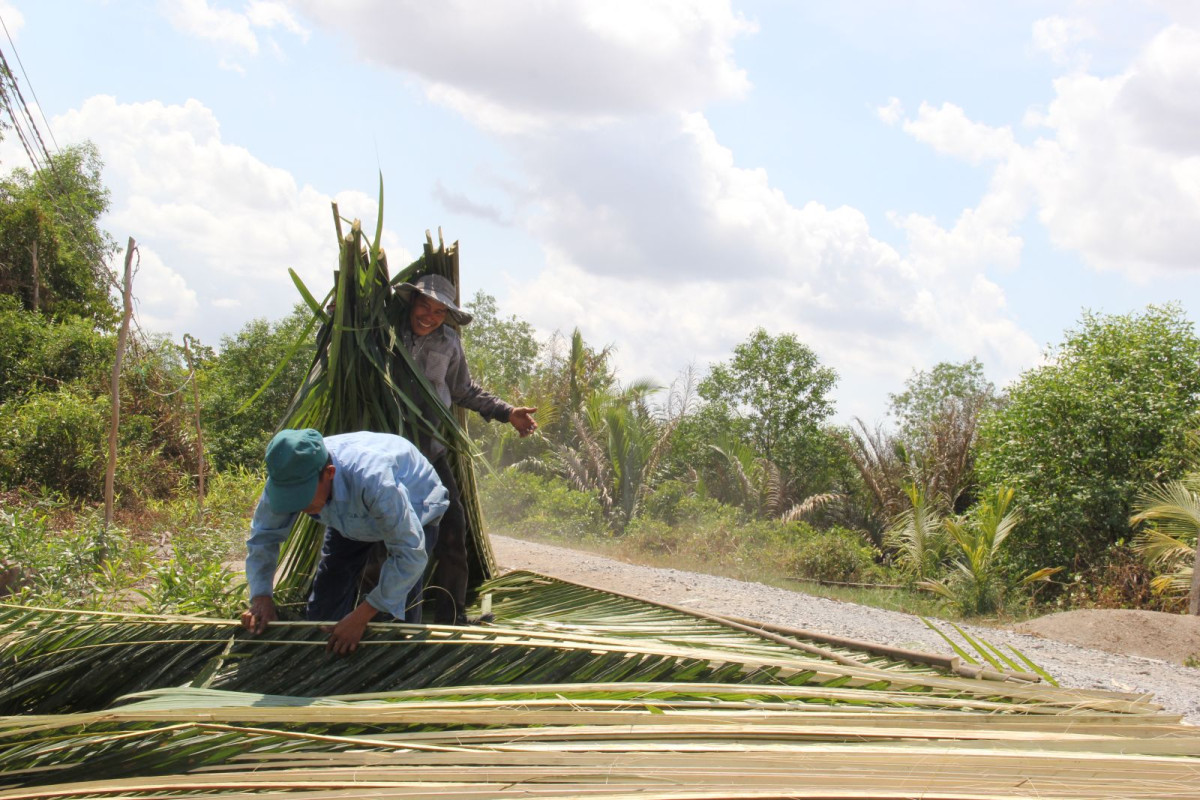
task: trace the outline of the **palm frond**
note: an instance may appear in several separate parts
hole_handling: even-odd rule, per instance
[[[467,520],[471,585],[477,585],[495,573],[495,561],[484,531],[474,469],[476,451],[465,431],[465,411],[446,409],[396,334],[406,323],[407,310],[391,287],[422,274],[438,274],[459,287],[458,245],[446,246],[439,229],[437,246],[427,230],[423,256],[390,278],[386,255],[380,246],[381,215],[373,239],[368,239],[359,220],[350,221],[349,233],[343,234],[342,220],[334,203],[334,218],[339,240],[339,262],[334,285],[325,298],[335,300],[328,317],[298,277],[292,276],[316,317],[326,322],[318,335],[316,355],[305,380],[281,422],[280,428],[315,428],[326,435],[364,430],[401,434],[414,441],[424,436],[443,441],[448,445],[450,467],[455,471]],[[302,599],[309,590],[320,553],[322,529],[308,517],[301,514],[281,550],[276,583],[276,595],[284,602]],[[379,206],[382,215],[383,188],[381,179]]]
[[[372,625],[359,651],[348,657],[328,657],[317,625],[286,622],[250,638],[232,621],[0,607],[0,710],[12,716],[0,717],[0,798],[15,798],[434,795],[447,798],[524,796],[617,798],[830,797],[1186,796],[1200,767],[1200,734],[1138,696],[1044,686],[1029,675],[809,632],[734,621],[530,573],[510,573],[487,583],[497,623],[482,628]]]

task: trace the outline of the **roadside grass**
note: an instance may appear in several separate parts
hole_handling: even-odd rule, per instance
[[[102,509],[13,491],[0,497],[0,594],[6,601],[53,607],[232,616],[246,603],[241,565],[249,522],[264,476],[242,469],[209,476],[203,514],[199,514],[193,486],[180,485],[170,498],[120,510],[114,524],[103,530]],[[510,471],[483,477],[481,491],[487,528],[492,533],[592,552],[627,562],[685,570],[756,582],[811,595],[935,618],[960,619],[932,594],[908,588],[891,588],[904,582],[855,532],[843,530],[818,531],[805,524],[752,519],[733,508],[690,495],[648,499],[643,514],[626,527],[621,537],[613,535],[594,497],[557,481]],[[978,624],[1003,624],[1036,615],[1036,609],[1025,603],[1012,603],[1001,618],[971,620]]]
[[[481,481],[484,517],[490,533],[596,553],[625,562],[690,571],[755,582],[830,599],[945,620],[966,619],[934,593],[911,587],[900,570],[885,564],[857,532],[843,529],[817,530],[804,523],[754,519],[731,507],[681,492],[665,492],[647,497],[640,516],[614,536],[593,497],[556,479],[510,471],[486,475]],[[969,617],[973,624],[1006,625],[1044,612],[1026,598],[1014,596],[1000,613]]]
[[[4,558],[0,588],[6,602],[39,606],[99,610],[139,610],[149,612],[230,616],[244,605],[244,586],[239,572],[227,564],[240,558],[250,515],[261,486],[261,476],[244,470],[211,477],[203,515],[198,515],[194,490],[184,485],[168,499],[148,502],[136,509],[121,509],[106,531],[101,508],[23,493],[8,493],[0,510],[0,551]]]

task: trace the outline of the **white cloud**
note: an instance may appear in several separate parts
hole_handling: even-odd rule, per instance
[[[915,138],[932,146],[936,151],[977,165],[985,161],[1004,158],[1013,152],[1014,138],[1010,128],[995,128],[968,120],[962,108],[950,103],[945,103],[939,108],[935,108],[926,103],[921,103],[916,119],[903,122],[903,129]]]
[[[233,60],[231,53],[253,56],[258,54],[260,46],[256,30],[282,29],[306,42],[310,34],[296,19],[287,5],[277,0],[251,0],[244,4],[242,12],[210,5],[209,0],[161,0],[160,5],[163,14],[174,27],[185,33],[214,43],[228,51],[220,61],[222,68],[242,72],[243,68]],[[273,43],[272,52],[278,52],[278,43]]]
[[[853,208],[789,201],[762,169],[741,169],[698,111],[711,101],[744,96],[750,81],[732,57],[732,39],[753,29],[723,2],[560,2],[535,6],[511,0],[480,5],[458,0],[432,4],[354,0],[333,9],[315,0],[301,0],[307,15],[347,34],[367,58],[421,77],[430,97],[494,135],[520,160],[524,178],[513,192],[513,223],[524,226],[543,246],[546,269],[505,299],[505,307],[547,332],[580,326],[589,342],[618,344],[617,360],[626,379],[646,375],[667,383],[687,362],[721,359],[756,327],[798,333],[864,397],[871,380],[897,387],[915,365],[979,356],[1011,375],[1037,357],[1038,347],[1010,318],[1002,292],[985,272],[1015,264],[1022,242],[1010,234],[1012,204],[993,203],[964,213],[949,232],[918,216],[896,219],[908,236],[910,253],[902,253],[872,235],[864,214]],[[974,162],[1008,157],[1014,146],[1012,132],[970,122],[959,108],[947,105],[938,110],[924,105],[909,128],[947,153]],[[876,113],[895,125],[904,115],[896,98]],[[447,49],[440,31],[454,29],[456,46]]]
[[[903,106],[900,100],[895,97],[891,97],[886,105],[877,107],[876,112],[878,117],[884,122],[889,125],[894,125],[902,119],[904,114]]]
[[[872,236],[864,216],[854,208],[828,208],[814,202],[797,207],[771,185],[765,171],[739,168],[699,114],[660,117],[652,129],[643,121],[513,144],[523,152],[540,208],[526,223],[546,247],[548,269],[505,303],[544,331],[580,326],[589,341],[619,343],[617,360],[625,377],[649,376],[666,383],[688,362],[722,359],[759,324],[773,333],[795,332],[858,389],[866,380],[897,386],[914,366],[979,355],[1010,377],[1037,357],[1038,347],[1010,318],[1001,289],[984,274],[993,267],[1012,267],[1022,243],[1006,229],[1011,215],[999,208],[968,211],[949,232],[920,216],[896,220],[909,235],[908,253],[902,253]]]
[[[246,19],[255,27],[268,29],[280,28],[298,37],[303,41],[308,41],[310,32],[300,24],[285,3],[268,0],[252,0],[248,4],[246,10]]]
[[[160,4],[165,16],[177,29],[200,38],[231,46],[252,55],[258,53],[258,41],[251,28],[251,22],[247,16],[227,9],[210,7],[207,0],[166,0]]]
[[[133,278],[133,293],[137,318],[142,327],[155,331],[171,331],[172,324],[184,320],[195,319],[200,307],[196,292],[181,274],[167,266],[157,251],[149,245],[138,243],[134,257],[136,272]],[[124,250],[115,259],[123,264]],[[176,330],[181,334],[187,330]]]
[[[0,19],[2,19],[9,35],[16,39],[20,30],[24,27],[25,21],[23,14],[7,0],[0,0]]]
[[[1035,49],[1047,53],[1056,64],[1086,68],[1088,61],[1087,54],[1077,48],[1079,44],[1095,36],[1095,31],[1088,21],[1080,19],[1069,19],[1058,16],[1052,16],[1034,21],[1032,32],[1032,38]]]
[[[1200,30],[1174,25],[1157,33],[1127,70],[1108,78],[1076,71],[1054,82],[1055,97],[1044,111],[1029,111],[1025,124],[1042,135],[1028,145],[1018,145],[1008,129],[996,129],[968,120],[960,109],[947,103],[938,111],[923,105],[917,119],[904,122],[904,130],[942,152],[952,153],[976,164],[986,158],[999,159],[990,186],[976,211],[990,214],[1000,224],[1014,225],[1032,209],[1057,247],[1079,253],[1092,267],[1121,271],[1140,281],[1163,271],[1200,269],[1200,141],[1194,135],[1200,124]]]
[[[551,121],[585,123],[608,120],[619,115],[699,108],[711,100],[741,97],[749,88],[748,78],[732,59],[731,39],[754,30],[754,26],[732,11],[727,0],[624,0],[602,3],[580,0],[533,4],[517,0],[495,0],[485,3],[457,0],[428,3],[418,0],[348,0],[337,5],[314,0],[298,0],[308,15],[325,26],[348,33],[367,59],[418,75],[427,82],[432,98],[467,114],[477,108],[473,121],[505,132],[539,125],[545,116]],[[447,31],[453,31],[452,46],[447,44]]]
[[[138,289],[141,316],[149,327],[178,334],[189,332],[214,345],[220,335],[237,329],[251,316],[280,317],[301,299],[287,273],[292,267],[318,298],[329,288],[330,273],[337,261],[335,236],[330,218],[330,197],[310,186],[299,186],[288,172],[266,164],[244,149],[222,140],[219,123],[210,109],[193,99],[179,106],[156,102],[121,104],[111,97],[98,95],[52,122],[61,142],[90,138],[100,149],[106,161],[105,181],[112,193],[112,209],[102,224],[121,241],[132,234],[143,254],[144,274]],[[358,191],[336,195],[342,216],[366,220],[368,230],[374,227],[376,200]],[[384,243],[395,262],[408,263],[409,255],[385,229]]]

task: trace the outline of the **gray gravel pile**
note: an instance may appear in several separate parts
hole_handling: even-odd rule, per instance
[[[756,583],[672,569],[630,564],[586,552],[496,536],[491,536],[499,562],[505,569],[527,569],[585,584],[711,613],[749,618],[770,623],[930,652],[949,653],[950,647],[916,616],[793,592]],[[1186,722],[1200,726],[1200,670],[1150,658],[1120,655],[998,628],[963,625],[963,629],[995,645],[1014,645],[1065,686],[1152,695],[1166,710],[1183,715]]]

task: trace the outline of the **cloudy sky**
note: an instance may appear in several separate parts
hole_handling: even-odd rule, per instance
[[[392,263],[407,263],[431,228],[461,242],[464,295],[483,290],[545,334],[579,326],[590,343],[614,345],[621,378],[670,382],[683,368],[723,359],[757,327],[796,334],[839,372],[838,418],[878,419],[912,370],[977,356],[1000,385],[1034,365],[1086,309],[1120,314],[1174,300],[1200,320],[1200,6],[1192,0],[847,0],[838,3],[698,0],[0,0],[4,49],[58,146],[90,138],[100,149],[113,201],[105,226],[119,242],[135,237],[142,257],[136,288],[142,326],[215,343],[254,317],[283,316],[299,298],[286,273],[293,267],[317,293],[327,290],[336,258],[330,203],[372,222],[379,173],[385,182],[385,241]],[[0,169],[28,164],[14,136],[0,143]]]

